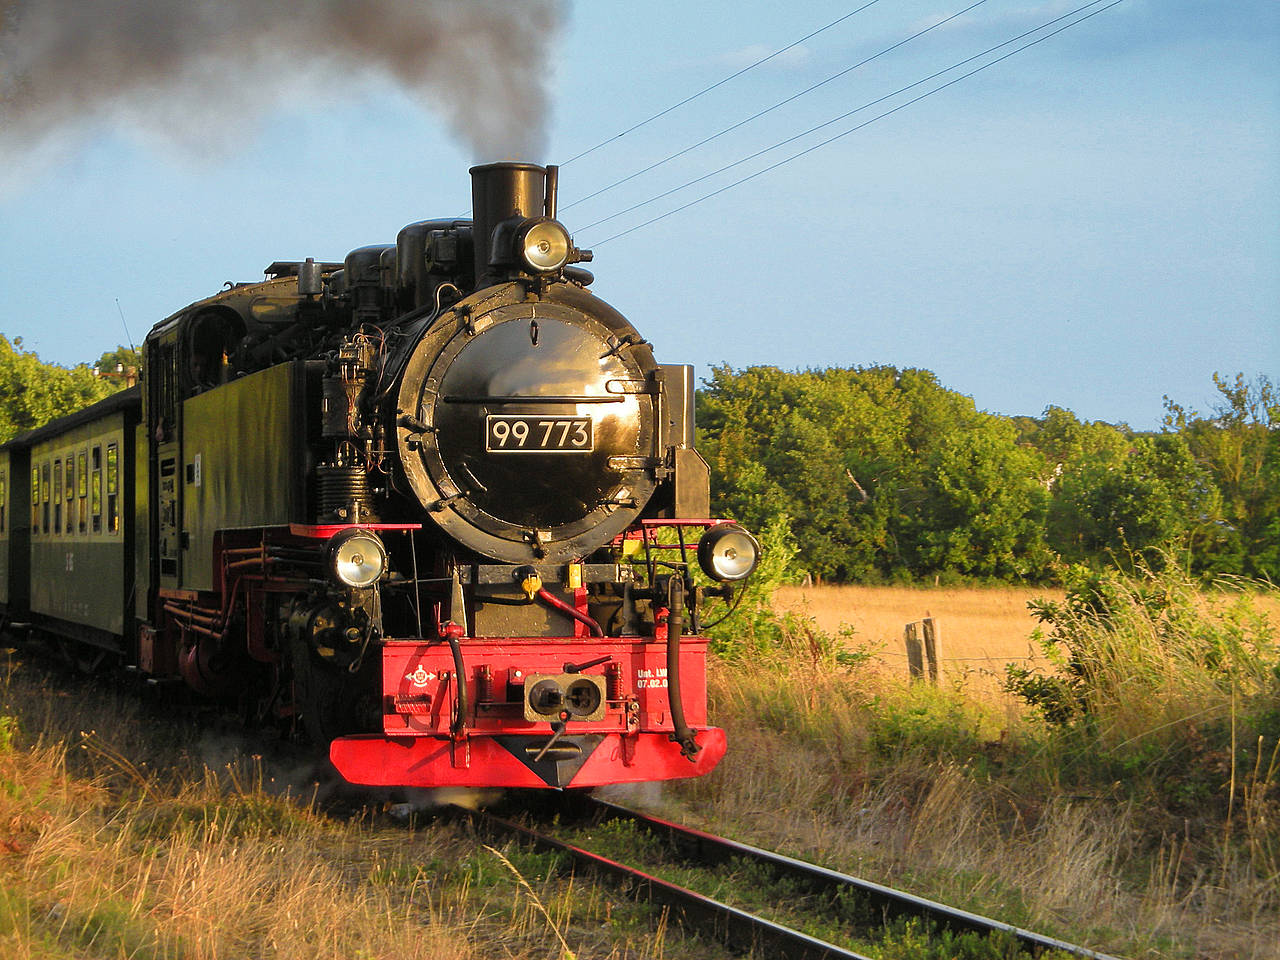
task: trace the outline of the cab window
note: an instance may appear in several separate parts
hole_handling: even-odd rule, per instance
[[[147,362],[148,378],[148,417],[152,437],[156,443],[164,443],[172,439],[176,421],[178,398],[178,356],[175,343],[171,342],[162,344],[157,342],[151,346]]]

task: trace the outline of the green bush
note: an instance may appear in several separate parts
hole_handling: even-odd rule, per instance
[[[1205,803],[1227,807],[1235,771],[1252,768],[1280,736],[1280,651],[1273,626],[1239,584],[1222,584],[1206,589],[1199,581],[1165,561],[1162,571],[1143,566],[1134,575],[1072,567],[1066,575],[1067,594],[1062,602],[1040,600],[1031,609],[1047,630],[1038,639],[1057,671],[1044,673],[1009,664],[1005,687],[1039,712],[1062,769],[1075,777],[1113,783],[1132,794],[1157,795],[1173,808],[1206,812]]]

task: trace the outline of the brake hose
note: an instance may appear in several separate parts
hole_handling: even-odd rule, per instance
[[[679,644],[683,627],[684,611],[684,587],[681,577],[672,577],[669,582],[668,610],[667,671],[668,695],[673,726],[671,740],[680,744],[682,755],[692,762],[701,748],[697,743],[695,731],[687,725],[683,705],[679,668],[680,656]]]

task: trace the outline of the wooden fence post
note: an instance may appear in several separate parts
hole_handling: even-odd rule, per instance
[[[929,680],[936,686],[942,677],[942,669],[940,663],[940,652],[939,631],[937,623],[930,615],[922,621],[924,650],[928,665]]]
[[[924,674],[922,648],[916,621],[905,624],[904,631],[904,639],[906,647],[910,679],[913,681],[922,679]]]

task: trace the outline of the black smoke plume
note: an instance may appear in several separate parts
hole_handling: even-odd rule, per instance
[[[366,94],[372,81],[388,77],[440,117],[480,160],[540,157],[547,109],[550,46],[560,22],[561,0],[127,0],[0,0],[0,150],[11,160],[31,159],[43,150],[84,136],[101,125],[122,123],[200,152],[222,152],[252,131],[269,110],[327,98]]]

